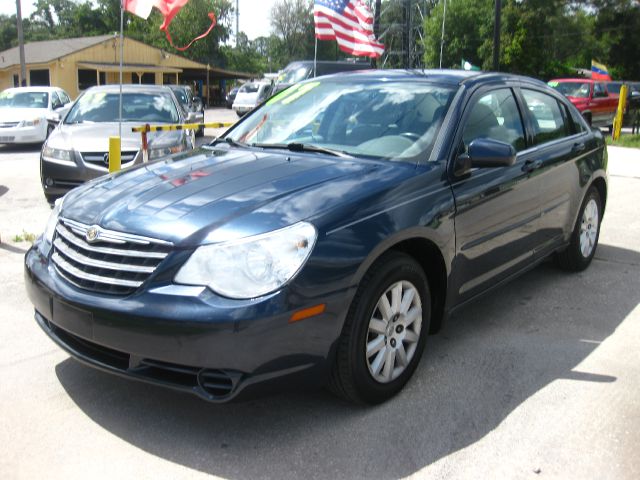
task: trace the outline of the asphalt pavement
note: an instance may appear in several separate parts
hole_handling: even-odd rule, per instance
[[[640,151],[620,148],[609,148],[609,197],[596,258],[588,270],[578,274],[561,273],[549,261],[456,314],[438,335],[429,337],[424,356],[412,380],[398,396],[381,406],[365,408],[347,404],[323,391],[289,393],[232,405],[211,405],[191,396],[115,377],[78,364],[60,349],[37,327],[23,284],[23,256],[30,244],[22,239],[43,230],[49,211],[39,184],[38,148],[0,148],[0,437],[0,477],[10,479],[136,478],[141,479],[225,478],[230,479],[392,479],[404,477],[462,479],[640,479],[640,214]],[[207,111],[207,121],[225,121],[233,115],[232,111]],[[220,131],[206,131],[209,138]]]

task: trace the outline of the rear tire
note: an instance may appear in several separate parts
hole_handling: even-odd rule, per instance
[[[588,190],[584,199],[573,231],[571,237],[569,246],[565,250],[556,253],[555,258],[558,265],[563,269],[569,271],[581,271],[587,268],[594,257],[598,242],[602,215],[602,202],[598,191],[593,185]]]
[[[427,279],[420,265],[407,254],[392,252],[384,255],[374,263],[362,280],[349,310],[337,348],[336,357],[329,383],[330,390],[350,401],[358,403],[376,404],[385,401],[400,391],[412,375],[418,365],[429,329],[431,310],[431,301]]]

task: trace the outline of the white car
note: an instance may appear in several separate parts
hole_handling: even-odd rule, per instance
[[[272,84],[269,82],[250,82],[245,84],[238,90],[232,107],[238,116],[242,116],[252,110],[270,95],[272,88]]]
[[[60,114],[71,101],[69,95],[62,89],[55,87],[18,87],[4,90],[0,94],[0,144],[29,143],[39,143],[44,142],[60,120]]]

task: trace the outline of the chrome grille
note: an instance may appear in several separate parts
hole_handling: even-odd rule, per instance
[[[10,128],[15,127],[19,125],[19,122],[0,122],[0,128]]]
[[[52,260],[58,272],[69,282],[83,289],[114,295],[124,295],[134,292],[152,274],[163,259],[168,255],[172,244],[161,240],[103,229],[98,226],[91,226],[67,219],[62,218],[57,225],[54,238]]]
[[[81,152],[80,154],[84,162],[95,166],[102,167],[105,169],[108,169],[108,152]],[[135,160],[135,158],[138,152],[136,151],[122,151],[121,154],[121,162],[122,166],[126,166]]]

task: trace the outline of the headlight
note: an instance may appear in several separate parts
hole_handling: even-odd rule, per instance
[[[207,286],[212,290],[224,296],[237,299],[248,299],[264,295],[280,288],[295,276],[310,255],[318,235],[314,226],[304,221],[285,228],[264,234],[224,243],[207,245],[197,248],[175,277],[175,281],[182,284]]]
[[[71,161],[72,157],[72,151],[60,149],[52,148],[47,145],[43,148],[42,153],[43,157],[66,161]]]
[[[45,238],[49,244],[52,244],[54,234],[56,226],[58,222],[63,200],[63,198],[59,198],[61,199],[57,199],[47,222],[44,234]]]
[[[158,148],[153,148],[149,149],[149,158],[150,160],[170,155],[171,154],[180,152],[185,150],[186,146],[182,143],[174,146]]]
[[[38,125],[41,121],[41,119],[40,118],[36,118],[32,120],[24,120],[20,122],[19,126],[21,127],[34,126]]]

